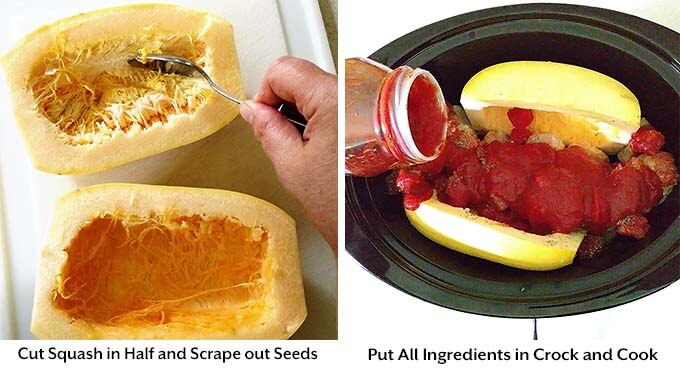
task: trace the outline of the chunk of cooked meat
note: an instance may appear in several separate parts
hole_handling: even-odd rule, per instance
[[[635,154],[633,150],[630,148],[631,147],[627,145],[617,153],[617,157],[620,162],[626,162],[630,160]]]
[[[493,131],[488,131],[485,135],[483,139],[483,143],[490,143],[494,141],[498,141],[502,143],[509,141],[509,136],[507,133],[499,131],[491,130]]]
[[[623,219],[618,222],[616,228],[616,232],[621,235],[626,236],[632,237],[636,239],[640,239],[646,236],[649,231],[650,226],[647,220],[644,216],[640,215],[632,215]]]
[[[577,261],[585,261],[589,260],[599,254],[604,249],[606,245],[606,241],[604,236],[588,233],[583,240],[580,245],[577,251],[576,256]]]
[[[536,133],[529,136],[525,143],[543,143],[548,145],[552,148],[557,151],[561,150],[565,148],[565,143],[557,136],[553,134],[543,133]]]
[[[609,161],[609,157],[606,153],[599,149],[598,148],[580,145],[574,144],[572,144],[568,146],[571,147],[580,147],[584,149],[587,153],[593,157],[602,161]]]
[[[457,127],[453,138],[454,144],[460,148],[467,149],[472,149],[477,147],[480,142],[476,132],[469,126],[461,122]]]
[[[660,152],[653,155],[641,155],[639,158],[645,165],[651,169],[658,175],[663,187],[673,186],[678,183],[678,172],[674,162],[673,156],[667,152]]]
[[[678,182],[678,172],[674,162],[673,156],[667,152],[660,152],[650,155],[642,155],[631,158],[625,165],[630,165],[636,168],[647,167],[656,173],[660,180],[663,188],[676,185]]]

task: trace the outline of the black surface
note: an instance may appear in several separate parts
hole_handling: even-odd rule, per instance
[[[576,264],[555,271],[534,272],[515,269],[465,255],[438,245],[419,234],[406,219],[399,196],[388,196],[384,176],[373,178],[346,178],[346,250],[370,272],[396,288],[427,301],[453,309],[480,314],[509,317],[546,317],[582,313],[619,305],[653,293],[680,278],[680,200],[678,188],[647,216],[652,227],[648,236],[641,240],[619,237],[609,244],[604,254],[585,264]],[[574,64],[596,70],[617,79],[633,91],[640,101],[643,115],[666,136],[665,150],[673,153],[677,163],[680,152],[679,128],[680,124],[680,35],[657,24],[629,15],[599,8],[554,4],[527,4],[488,9],[456,16],[430,25],[403,36],[374,53],[370,58],[392,67],[406,65],[426,68],[437,78],[448,101],[457,104],[464,83],[481,69],[500,62],[516,60],[544,60]]]

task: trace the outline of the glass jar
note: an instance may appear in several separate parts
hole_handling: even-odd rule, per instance
[[[447,108],[441,89],[433,76],[426,70],[402,66],[393,70],[381,64],[365,58],[352,58],[345,60],[345,108],[346,118],[345,141],[345,172],[351,175],[365,177],[376,176],[392,168],[425,163],[436,159],[442,150],[446,136]]]

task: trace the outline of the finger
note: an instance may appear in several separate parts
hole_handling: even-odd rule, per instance
[[[298,130],[275,109],[267,105],[251,100],[245,100],[240,106],[240,112],[243,118],[252,125],[255,136],[261,144],[263,149],[270,159],[278,172],[284,170],[290,163],[292,158],[294,158],[302,153],[303,142]]]
[[[320,100],[325,96],[324,92],[330,84],[337,85],[336,77],[325,72],[309,61],[287,56],[283,56],[274,61],[266,73],[259,91],[254,100],[273,106],[276,106],[284,101],[294,103],[301,114],[309,120],[315,115]]]

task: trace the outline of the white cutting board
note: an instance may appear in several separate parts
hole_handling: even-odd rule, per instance
[[[304,216],[301,209],[283,189],[277,180],[273,169],[247,124],[240,117],[217,133],[198,142],[102,172],[83,176],[58,176],[35,171],[32,167],[16,130],[10,108],[4,81],[0,85],[0,192],[2,197],[0,223],[4,220],[5,241],[4,260],[0,260],[0,338],[33,338],[29,331],[34,282],[38,253],[43,243],[53,203],[62,194],[82,186],[108,182],[126,182],[216,188],[245,192],[272,202],[288,212],[296,220],[309,316],[295,337],[300,338],[337,338],[337,303],[336,262],[322,237]],[[233,24],[243,80],[247,95],[251,97],[256,93],[268,65],[277,57],[288,53],[312,60],[327,70],[332,71],[333,65],[316,1],[236,0],[207,1],[201,0],[168,2],[207,11],[224,18]],[[4,53],[25,34],[42,25],[80,12],[134,2],[125,0],[89,1],[23,0],[3,5],[0,20],[0,55]],[[0,229],[0,251],[3,246],[2,233]]]

